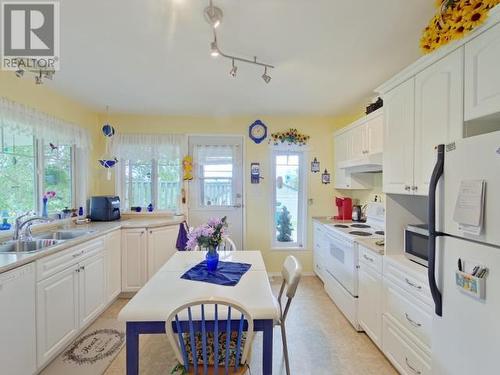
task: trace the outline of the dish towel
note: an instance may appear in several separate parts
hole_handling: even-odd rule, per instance
[[[176,245],[177,250],[181,251],[185,251],[188,239],[187,236],[187,228],[186,230],[187,225],[185,221],[181,223],[180,222],[178,235]]]
[[[182,279],[205,282],[225,286],[233,286],[237,285],[243,275],[250,269],[251,265],[246,263],[226,262],[219,261],[217,269],[214,273],[207,270],[206,261],[203,261],[190,269],[181,276]]]

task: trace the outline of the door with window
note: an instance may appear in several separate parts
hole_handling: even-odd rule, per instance
[[[189,186],[189,226],[197,226],[206,222],[210,217],[227,217],[229,235],[239,249],[243,249],[243,138],[238,136],[215,137],[209,136],[194,136],[189,138],[189,151],[193,158],[194,172],[194,177]]]

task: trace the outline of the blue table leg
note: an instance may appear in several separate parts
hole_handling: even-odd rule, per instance
[[[127,375],[138,375],[139,371],[139,333],[136,326],[134,322],[127,322],[126,329],[126,363]]]
[[[272,375],[273,357],[273,320],[265,320],[263,323],[263,375]]]

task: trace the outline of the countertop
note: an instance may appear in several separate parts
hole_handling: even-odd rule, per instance
[[[57,245],[49,247],[41,251],[30,253],[0,253],[0,274],[26,264],[75,246],[102,236],[119,229],[148,228],[146,229],[177,225],[183,221],[185,217],[160,217],[148,218],[143,216],[135,218],[124,218],[120,220],[109,222],[93,222],[86,224],[80,225],[64,223],[60,225],[41,226],[33,230],[36,237],[36,232],[54,230],[86,230],[91,233],[69,240],[67,240]],[[9,237],[4,237],[0,242],[9,240]]]
[[[312,217],[312,220],[324,225],[331,224],[351,224],[353,223],[352,220],[337,220],[330,216],[324,216],[320,217]]]
[[[380,246],[375,243],[381,240],[380,239],[360,238],[356,238],[355,241],[359,244],[380,255],[384,255],[384,246]]]

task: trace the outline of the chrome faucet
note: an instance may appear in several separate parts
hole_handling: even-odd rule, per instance
[[[44,217],[38,216],[33,216],[23,221],[21,219],[32,214],[33,213],[29,211],[24,214],[16,218],[15,223],[14,231],[13,240],[31,240],[31,227],[36,221],[45,222],[49,222],[53,220]]]

